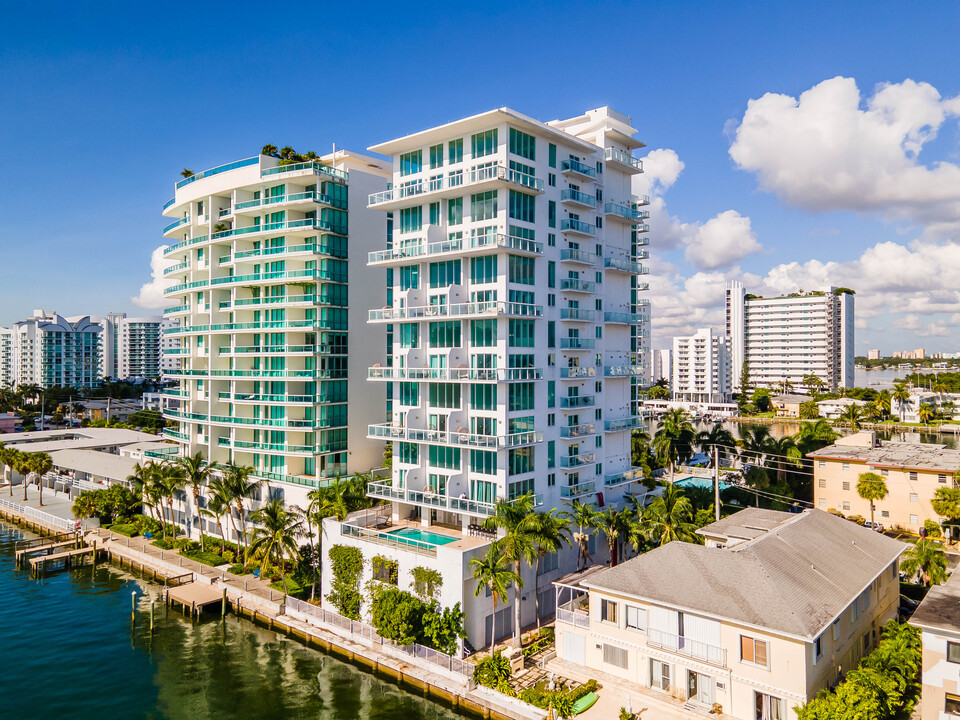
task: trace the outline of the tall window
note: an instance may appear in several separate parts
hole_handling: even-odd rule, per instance
[[[417,289],[419,286],[419,265],[410,265],[408,266],[402,266],[399,270],[401,290]]]
[[[551,143],[548,147],[548,163],[551,168],[557,168],[557,149],[556,145]]]
[[[444,469],[460,470],[460,449],[441,446],[430,445],[428,450],[429,462],[429,466]]]
[[[494,219],[497,217],[497,190],[480,193],[471,195],[471,221],[480,221]]]
[[[515,475],[529,473],[534,471],[534,449],[532,446],[523,448],[511,449],[508,454],[508,470],[510,475]]]
[[[496,281],[497,273],[497,255],[487,255],[471,258],[471,283],[490,283]]]
[[[534,407],[534,383],[514,383],[509,385],[509,395],[508,410],[512,412],[517,411],[532,410]]]
[[[460,225],[463,221],[463,200],[462,196],[457,198],[452,198],[448,200],[448,225]]]
[[[548,223],[549,227],[556,228],[556,202],[551,199],[548,203]]]
[[[510,128],[510,152],[533,161],[535,160],[535,140],[534,136],[529,135],[513,128]]]
[[[435,408],[454,409],[459,409],[461,405],[461,388],[459,384],[453,383],[429,383],[429,407]]]
[[[494,319],[487,319],[483,320],[475,320],[471,321],[471,342],[474,347],[491,347],[496,344],[497,332],[497,321]]]
[[[461,323],[458,321],[446,321],[444,322],[433,322],[429,323],[429,329],[430,347],[435,348],[445,348],[460,347],[461,343]]]
[[[448,161],[450,164],[459,163],[463,161],[463,138],[449,141],[448,146]]]
[[[509,192],[509,217],[515,219],[525,222],[531,223],[535,223],[535,196],[520,192],[511,189]]]
[[[418,231],[422,229],[422,206],[407,208],[400,209],[400,232],[402,233]]]
[[[471,141],[472,145],[472,158],[478,158],[496,153],[497,148],[498,129],[493,129],[472,135]]]
[[[526,319],[514,319],[509,319],[509,347],[534,347],[534,321]]]
[[[400,155],[400,166],[401,176],[411,175],[422,171],[422,150],[411,151]]]
[[[472,408],[476,410],[492,410],[496,409],[497,399],[497,386],[492,384],[472,384],[470,387],[470,400]]]
[[[429,223],[432,225],[440,225],[440,202],[438,201],[429,204]]]
[[[535,260],[534,258],[509,255],[509,281],[515,283],[531,285],[535,284],[534,274]]]
[[[429,269],[430,273],[430,288],[440,288],[461,283],[461,262],[459,259],[440,262],[430,263]]]
[[[419,345],[419,324],[415,323],[402,323],[398,325],[400,344],[400,348],[417,348]]]
[[[496,452],[476,450],[470,450],[470,470],[472,472],[490,475],[496,474],[497,469],[496,456]]]
[[[430,163],[430,168],[435,169],[443,166],[443,143],[429,147]]]

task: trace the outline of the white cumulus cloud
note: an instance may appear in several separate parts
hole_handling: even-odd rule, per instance
[[[734,210],[726,210],[701,225],[685,225],[685,257],[695,268],[710,270],[727,267],[750,255],[764,250],[751,228],[751,220]]]
[[[163,273],[164,269],[173,265],[172,261],[165,259],[163,253],[168,246],[164,245],[159,247],[152,252],[150,263],[152,280],[142,285],[137,296],[132,297],[131,301],[138,306],[150,309],[163,308],[173,306],[173,302],[164,298],[164,290],[174,284],[171,280],[165,279]]]
[[[755,173],[761,187],[789,204],[811,212],[846,210],[876,213],[886,218],[905,219],[921,224],[932,232],[960,228],[960,166],[943,160],[926,165],[917,157],[947,119],[960,115],[960,96],[944,100],[933,85],[908,79],[901,83],[881,84],[865,99],[853,78],[837,77],[823,81],[802,93],[799,98],[771,92],[749,102],[728,153],[741,169]]]

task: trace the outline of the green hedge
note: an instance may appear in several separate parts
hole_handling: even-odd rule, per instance
[[[210,566],[219,566],[224,564],[224,559],[218,554],[207,551],[206,552],[199,550],[188,549],[181,551],[181,555],[188,558]]]
[[[109,526],[109,530],[128,537],[134,537],[138,535],[138,527],[134,522],[129,524],[114,524]]]

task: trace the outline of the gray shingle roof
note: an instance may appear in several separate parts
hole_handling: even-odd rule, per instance
[[[960,634],[960,572],[954,572],[945,584],[932,587],[911,618],[910,624],[920,627]]]
[[[585,585],[714,616],[810,639],[819,635],[905,548],[905,544],[818,510],[807,510],[752,540],[727,548],[713,548],[681,542],[672,542],[590,578]]]
[[[701,528],[696,532],[702,536],[733,538],[745,540],[756,538],[777,526],[792,519],[796,515],[792,513],[759,508],[747,508]]]

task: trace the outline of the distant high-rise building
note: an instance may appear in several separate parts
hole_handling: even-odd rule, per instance
[[[0,328],[0,388],[8,388],[13,386],[14,382],[14,365],[13,352],[14,334],[12,330],[7,328]]]
[[[867,360],[877,360],[881,359],[880,349],[870,349],[868,351]]]
[[[101,369],[102,377],[122,380],[130,378],[152,379],[160,377],[160,331],[163,318],[159,316],[128,318],[125,313],[109,313],[106,317],[93,317],[104,328],[102,346]]]
[[[178,327],[179,323],[177,319],[164,318],[161,324],[160,345],[160,370],[162,379],[166,379],[166,376],[173,370],[179,368],[180,365],[178,356],[181,345],[180,339],[175,333],[174,329]]]
[[[708,328],[697,329],[693,335],[685,337],[673,337],[673,369],[671,387],[673,399],[694,403],[725,403],[731,400],[731,365],[725,338]]]
[[[101,337],[103,328],[88,316],[65,318],[54,312],[35,310],[32,317],[14,324],[10,331],[10,385],[36,384],[42,388],[56,386],[86,388],[99,386],[101,382]]]
[[[751,385],[765,387],[777,387],[788,381],[796,388],[802,387],[804,378],[812,375],[820,378],[826,388],[853,387],[854,378],[854,296],[845,289],[798,293],[772,298],[765,298],[747,294],[741,282],[729,283],[726,293],[726,331],[731,359],[734,391],[740,389],[741,376],[745,363]]]
[[[661,378],[671,382],[672,374],[672,349],[657,349],[651,351],[651,368],[650,383],[657,383]]]

